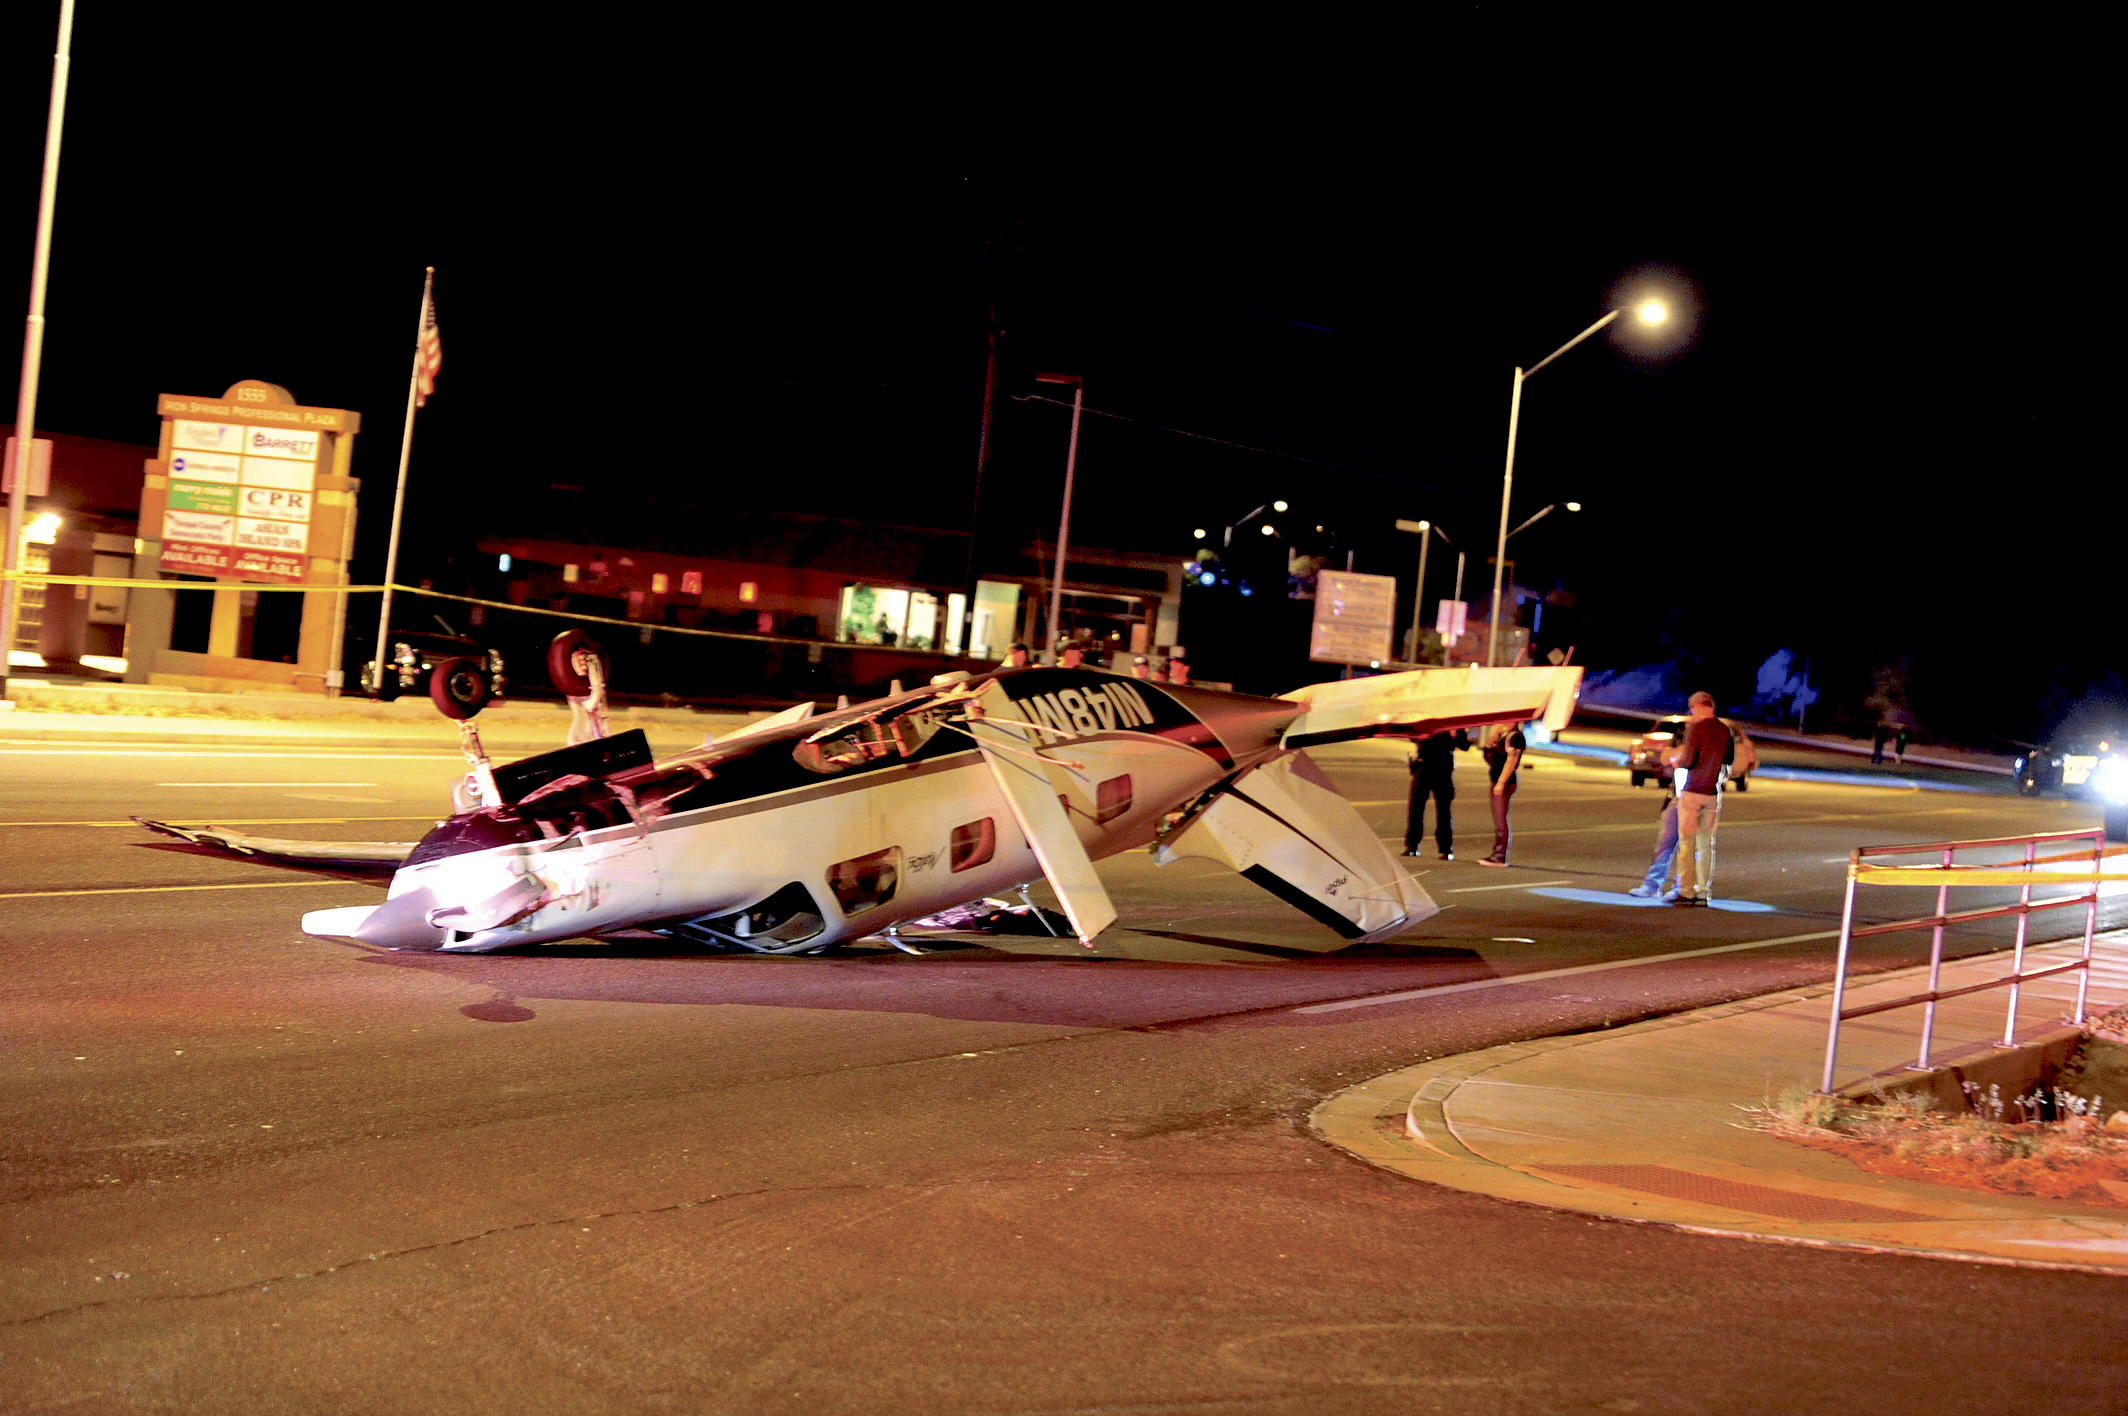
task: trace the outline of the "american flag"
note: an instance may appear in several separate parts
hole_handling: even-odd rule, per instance
[[[417,343],[416,382],[417,386],[416,407],[423,407],[435,388],[435,380],[442,363],[440,335],[433,299],[432,277],[425,284],[421,328]]]

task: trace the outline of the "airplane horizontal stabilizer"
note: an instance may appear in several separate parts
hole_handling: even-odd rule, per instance
[[[1311,760],[1297,751],[1243,774],[1209,806],[1161,844],[1155,859],[1163,865],[1182,857],[1209,859],[1241,874],[1351,940],[1368,942],[1389,938],[1438,912],[1437,906]]]
[[[1541,720],[1554,734],[1567,726],[1577,699],[1583,670],[1578,666],[1515,668],[1470,667],[1427,669],[1308,685],[1281,696],[1306,705],[1306,711],[1287,728],[1281,743],[1288,748],[1373,736],[1419,737],[1438,731],[1496,723]]]
[[[1031,730],[1015,723],[973,718],[964,725],[982,749],[982,755],[1081,942],[1087,945],[1116,919],[1115,910],[1048,774],[1046,760],[1033,751],[1039,740]]]

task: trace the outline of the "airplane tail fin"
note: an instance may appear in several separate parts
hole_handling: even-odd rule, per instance
[[[1306,705],[1303,714],[1286,728],[1282,743],[1289,748],[1381,735],[1417,738],[1441,730],[1495,723],[1540,720],[1555,733],[1566,727],[1577,699],[1583,671],[1580,666],[1517,668],[1470,667],[1429,669],[1308,685],[1281,696]]]
[[[1155,859],[1162,865],[1183,857],[1207,859],[1232,869],[1349,939],[1364,943],[1389,938],[1438,912],[1438,907],[1312,761],[1297,751],[1245,772],[1159,846]]]

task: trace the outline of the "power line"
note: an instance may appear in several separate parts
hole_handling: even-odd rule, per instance
[[[1433,487],[1430,483],[1414,482],[1410,479],[1221,438],[1104,410],[1088,405],[1081,410],[1085,414],[1125,422],[1184,437],[1260,454],[1351,473],[1404,486]],[[1074,406],[1069,402],[1041,395],[1013,395],[1015,401],[1040,401],[1066,408]]]

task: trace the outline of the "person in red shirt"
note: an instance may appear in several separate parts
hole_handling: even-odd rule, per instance
[[[1688,707],[1690,718],[1680,743],[1666,758],[1682,776],[1678,798],[1679,826],[1678,885],[1675,906],[1707,906],[1715,861],[1715,836],[1718,825],[1723,768],[1733,741],[1728,729],[1717,719],[1713,696],[1703,691],[1692,694]]]

